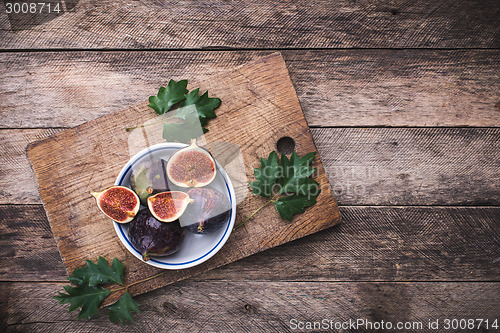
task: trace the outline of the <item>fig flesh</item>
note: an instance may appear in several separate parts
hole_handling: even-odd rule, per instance
[[[97,204],[100,210],[107,216],[116,222],[121,223],[127,223],[133,220],[140,208],[140,200],[136,193],[127,187],[119,186],[112,186],[100,192],[96,192],[92,191],[90,192],[96,199]]]
[[[170,223],[163,223],[159,221],[150,213],[148,209],[143,209],[138,214],[134,220],[130,223],[129,232],[129,238],[134,248],[140,252],[144,261],[149,260],[151,256],[165,256],[170,255],[178,251],[184,238],[184,229],[181,228],[178,221]]]
[[[162,192],[148,198],[148,207],[152,214],[155,218],[162,222],[172,222],[176,220],[183,214],[189,203],[193,202],[192,201],[187,193],[179,191],[170,191],[168,192]]]
[[[133,168],[130,178],[130,183],[131,187],[138,195],[143,205],[147,205],[147,198],[152,195],[158,193],[168,191],[170,190],[166,173],[166,166],[167,162],[165,160],[156,158],[151,158],[143,161]]]
[[[208,185],[214,180],[216,173],[215,161],[208,151],[196,145],[196,141],[192,140],[190,146],[181,149],[174,153],[168,160],[166,169],[168,178],[174,184],[180,187],[202,187]]]
[[[184,227],[191,232],[198,234],[206,234],[211,233],[221,228],[228,220],[230,216],[230,203],[226,196],[217,190],[210,188],[190,188],[187,192],[189,196],[194,202],[190,205],[188,207],[183,215],[179,219],[180,225]]]

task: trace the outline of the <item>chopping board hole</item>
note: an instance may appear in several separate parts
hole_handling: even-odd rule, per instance
[[[295,147],[295,142],[292,138],[288,137],[281,137],[277,142],[277,150],[279,153],[283,153],[287,155],[292,153]]]

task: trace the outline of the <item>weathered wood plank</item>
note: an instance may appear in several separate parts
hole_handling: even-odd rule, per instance
[[[58,132],[58,129],[25,129],[21,130],[10,130],[6,131],[0,130],[0,141],[2,145],[2,149],[0,153],[0,203],[22,204],[29,203],[41,203],[36,182],[28,160],[27,159],[25,150],[28,143],[39,140]]]
[[[500,75],[498,68],[500,53],[494,50],[467,51],[385,50],[323,50],[319,51],[282,51],[310,127],[311,126],[500,126]],[[218,52],[122,52],[6,53],[0,54],[0,97],[2,101],[0,127],[6,128],[65,127],[72,126],[144,101],[171,78],[186,78],[200,82],[212,78],[218,73],[269,53],[250,51]]]
[[[238,281],[243,280],[286,281],[457,281],[495,281],[500,275],[500,234],[498,228],[500,220],[500,208],[432,207],[341,207],[343,223],[338,226],[244,259],[198,276],[196,280],[223,280]],[[0,231],[5,237],[0,240],[0,281],[64,281],[67,276],[42,207],[37,205],[25,206],[0,206]]]
[[[499,185],[500,181],[500,128],[332,128],[319,128],[312,131],[322,161],[339,203],[345,205],[474,205],[498,205],[500,201]]]
[[[10,26],[26,30],[11,31],[3,5],[0,18],[2,49],[65,48],[123,48],[130,49],[153,48],[169,49],[192,48],[361,48],[381,47],[386,48],[489,48],[499,47],[499,9],[497,0],[483,0],[479,6],[474,0],[444,0],[437,3],[421,0],[408,2],[403,0],[384,2],[339,0],[334,2],[321,0],[279,1],[260,0],[249,2],[222,2],[215,0],[205,0],[194,3],[186,0],[172,2],[166,1],[103,1],[81,0],[72,11],[38,26]]]
[[[294,331],[293,321],[344,321],[362,319],[372,322],[391,322],[395,328],[398,322],[416,322],[413,331],[432,331],[427,326],[429,321],[438,319],[443,332],[444,318],[471,319],[481,318],[491,323],[498,318],[500,308],[498,302],[500,295],[499,283],[332,283],[294,282],[184,281],[135,298],[140,302],[141,314],[135,317],[135,322],[124,328],[129,332],[187,331],[218,332],[273,332]],[[68,305],[59,305],[52,297],[62,290],[61,284],[0,283],[1,326],[3,332],[27,331],[32,332],[103,332],[122,332],[124,327],[110,323],[104,314],[90,321],[76,321],[76,313],[68,313]],[[345,332],[358,332],[370,327],[360,327],[356,329],[346,328]]]
[[[2,280],[13,281],[50,281],[65,280],[67,275],[66,270],[63,264],[59,253],[43,207],[40,205],[10,205],[6,206],[0,206],[0,229],[2,236],[0,240],[0,275]]]
[[[310,125],[323,127],[335,126],[500,126],[500,73],[497,69],[500,63],[500,52],[494,51],[489,52],[400,50],[332,52],[328,51],[297,53],[285,53],[291,76]]]
[[[343,223],[319,233],[267,251],[205,274],[199,278],[210,279],[241,279],[315,281],[347,281],[351,280],[368,281],[498,281],[500,276],[500,235],[498,228],[500,221],[500,208],[432,207],[361,207],[339,206]]]
[[[500,159],[498,153],[500,149],[500,129],[496,128],[346,128],[315,128],[311,130],[336,199],[344,205],[499,205]],[[27,142],[38,139],[54,132],[53,130],[33,129],[0,130],[0,140],[6,149],[0,156],[0,204],[22,204],[40,203],[37,187],[24,151]]]

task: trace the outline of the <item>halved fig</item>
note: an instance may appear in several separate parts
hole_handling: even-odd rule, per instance
[[[193,202],[187,193],[179,191],[170,191],[166,192],[162,192],[148,198],[148,207],[152,214],[155,218],[162,222],[172,222],[176,220],[183,214],[189,203]]]
[[[140,208],[140,199],[134,191],[124,186],[112,186],[100,192],[91,191],[90,194],[95,197],[99,208],[106,216],[119,223],[127,223],[133,220]]]
[[[197,146],[195,140],[193,139],[190,146],[181,149],[174,153],[169,159],[167,163],[167,175],[171,182],[176,185],[182,187],[202,187],[211,183],[214,179],[216,175],[216,171],[215,162],[210,153],[206,150]]]

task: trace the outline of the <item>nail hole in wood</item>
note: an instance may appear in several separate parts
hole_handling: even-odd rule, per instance
[[[245,304],[244,307],[245,310],[250,313],[254,313],[256,312],[254,307],[253,306],[249,304]]]
[[[399,10],[394,8],[390,10],[391,14],[394,15],[398,15],[399,14]]]
[[[162,305],[165,311],[166,310],[168,312],[175,312],[177,308],[173,303],[168,302],[164,302]]]
[[[279,153],[283,153],[287,155],[292,153],[295,148],[295,142],[292,138],[288,137],[281,137],[277,142],[277,150]]]

